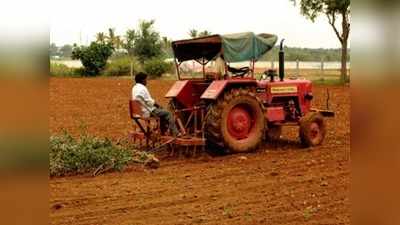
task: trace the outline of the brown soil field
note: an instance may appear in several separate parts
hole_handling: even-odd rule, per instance
[[[321,146],[305,149],[300,147],[297,135],[298,131],[296,127],[284,128],[282,140],[274,144],[266,144],[254,153],[220,156],[210,156],[205,153],[196,158],[177,158],[161,160],[161,168],[154,170],[149,170],[142,167],[133,165],[121,172],[106,173],[95,177],[84,175],[50,179],[50,198],[49,207],[51,224],[97,225],[110,224],[114,225],[155,224],[318,224],[350,224],[350,87],[318,86],[314,88],[314,106],[324,108],[326,88],[331,92],[331,109],[336,112],[336,117],[327,120],[328,132],[325,141]],[[132,127],[132,123],[129,118],[127,105],[132,84],[129,79],[106,78],[85,79],[81,78],[51,78],[49,87],[50,103],[50,134],[58,133],[64,128],[77,136],[83,123],[90,134],[115,139],[124,138]],[[163,96],[174,81],[149,81],[149,88],[154,98],[165,106],[166,102]]]

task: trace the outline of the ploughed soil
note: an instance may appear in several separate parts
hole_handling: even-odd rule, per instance
[[[210,156],[204,153],[195,158],[178,158],[162,159],[160,169],[150,170],[134,164],[122,172],[107,173],[96,177],[85,175],[50,179],[50,216],[51,224],[86,224],[90,225],[117,224],[131,225],[136,224],[350,224],[350,203],[349,196],[350,172],[350,87],[326,86],[316,86],[314,90],[314,107],[325,108],[326,88],[330,91],[330,108],[336,112],[336,117],[327,121],[328,133],[323,145],[312,148],[301,148],[298,139],[298,131],[296,127],[284,128],[282,140],[274,144],[269,143],[252,153],[223,156]],[[129,118],[127,105],[132,85],[131,81],[126,79],[104,78],[89,79],[51,78],[49,90],[50,96],[50,134],[58,133],[65,129],[77,136],[85,125],[88,133],[98,136],[109,137],[115,140],[125,137],[132,127],[132,123]],[[174,81],[149,81],[149,88],[154,98],[165,106],[167,102],[163,97]]]

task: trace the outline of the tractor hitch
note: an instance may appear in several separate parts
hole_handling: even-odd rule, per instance
[[[315,112],[319,113],[324,117],[333,117],[335,116],[335,112],[330,110],[313,109],[310,109],[311,112]]]
[[[310,111],[312,111],[320,113],[322,116],[327,117],[334,117],[335,115],[334,111],[330,110],[329,109],[329,105],[330,95],[328,87],[326,90],[326,110],[314,109],[310,109]]]

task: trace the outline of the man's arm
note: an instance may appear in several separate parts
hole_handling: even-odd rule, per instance
[[[142,106],[143,107],[151,114],[153,114],[152,110],[145,102],[142,96],[141,95],[137,95],[136,98],[136,99],[140,101]]]
[[[150,107],[150,108],[154,107],[156,103],[155,102],[155,101],[151,96],[147,89],[148,88],[145,88],[141,91],[141,95],[146,105]]]

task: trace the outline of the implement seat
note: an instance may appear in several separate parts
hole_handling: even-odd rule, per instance
[[[155,143],[159,141],[160,137],[160,118],[153,116],[148,108],[144,106],[139,100],[129,100],[129,109],[130,117],[135,124],[135,131],[131,132],[130,136],[132,137],[134,141],[139,140],[140,144],[145,138],[146,143],[146,147],[149,147],[149,143],[155,145]],[[148,110],[151,116],[149,117],[144,117],[142,109],[143,107]]]

